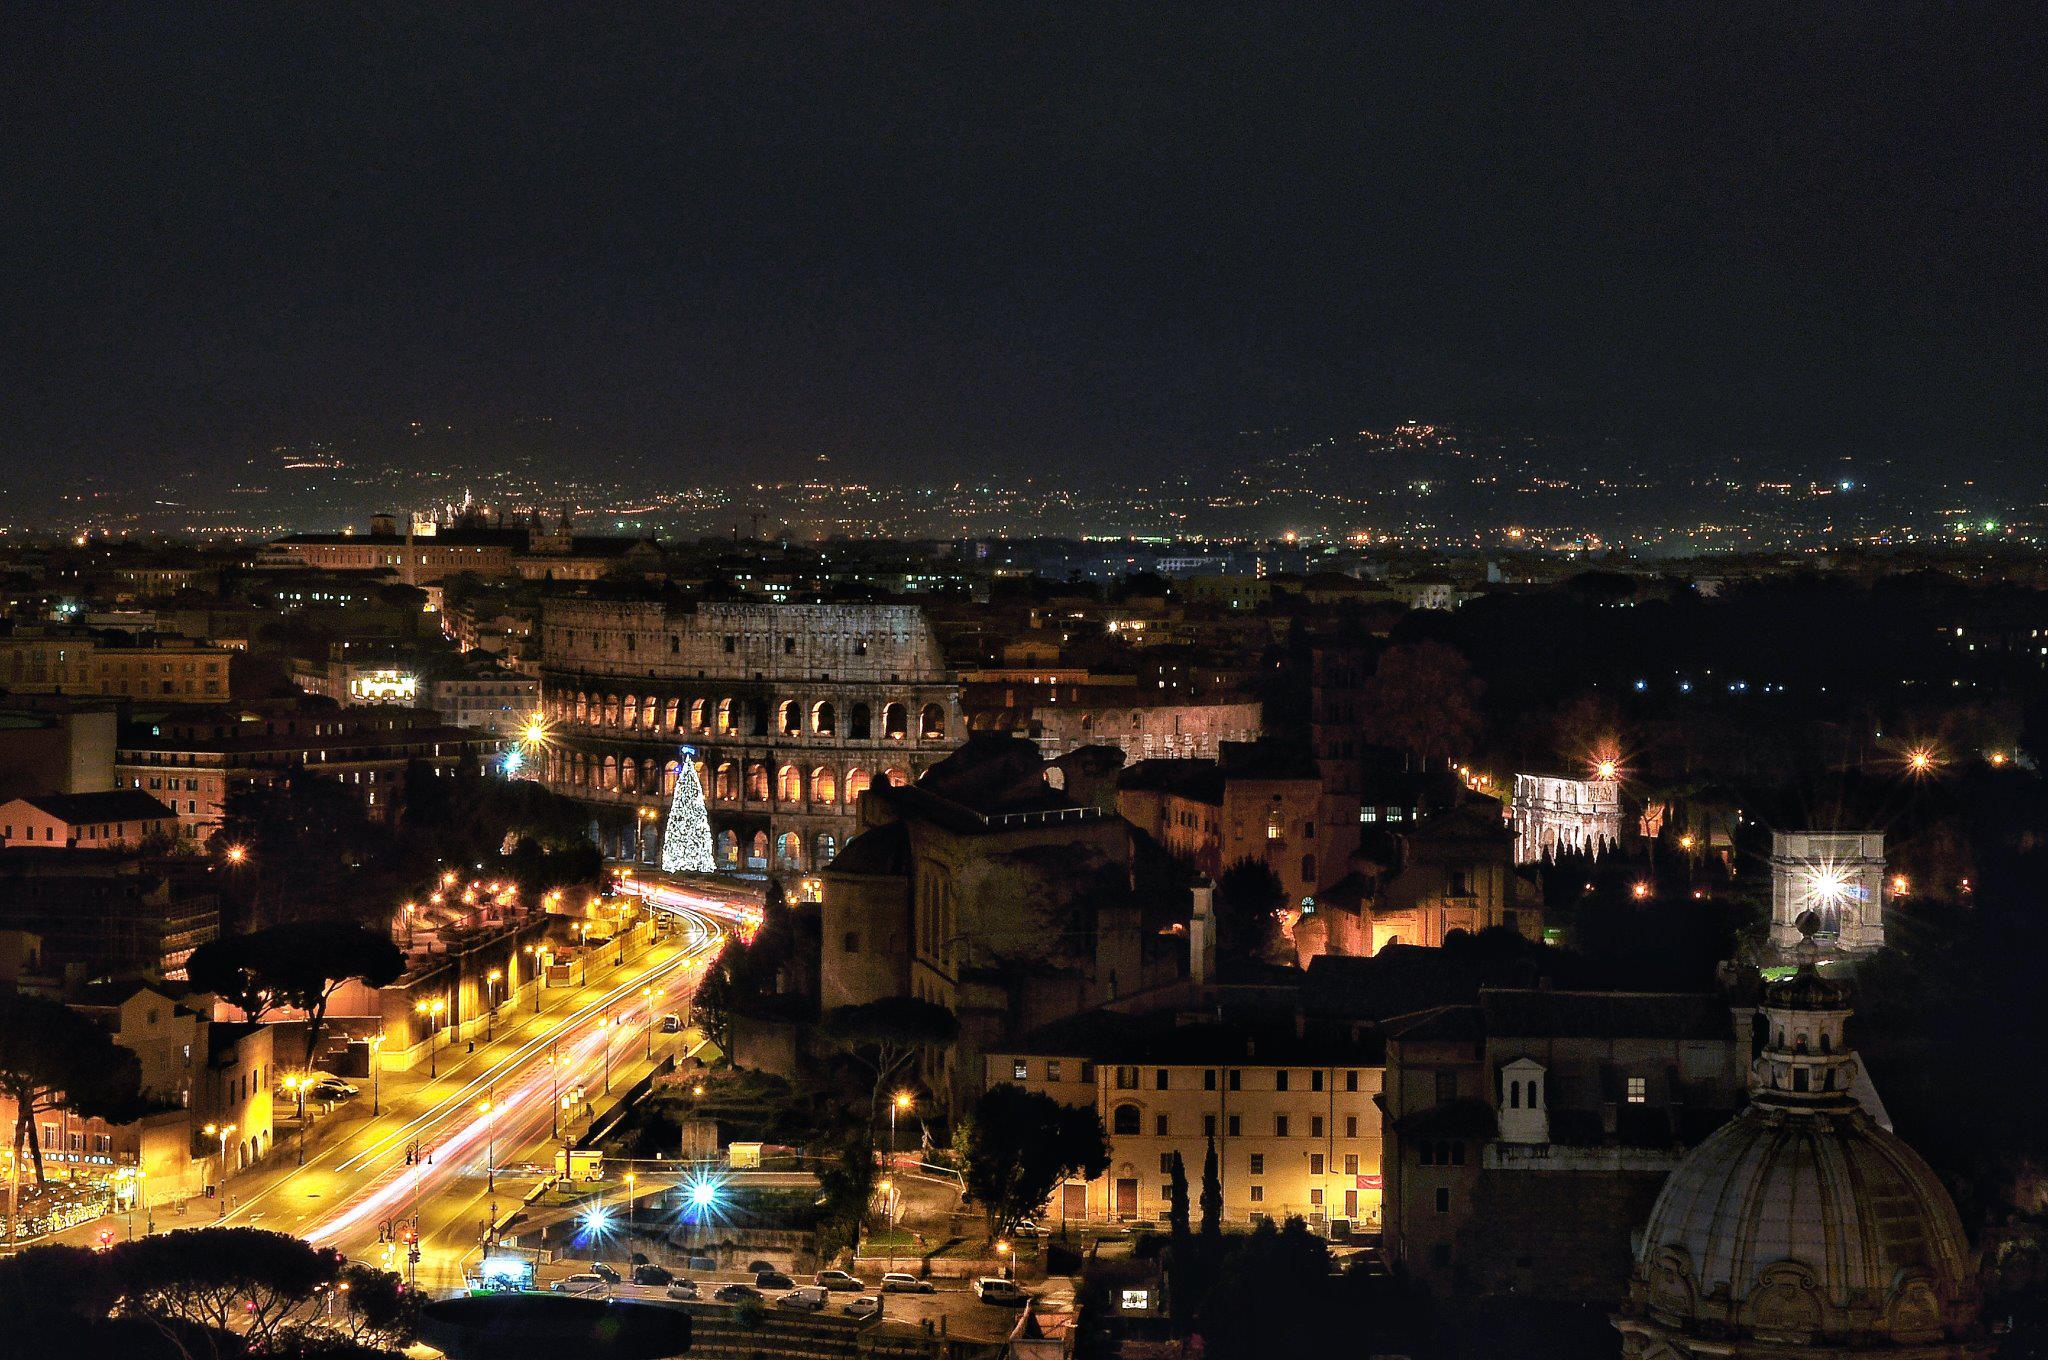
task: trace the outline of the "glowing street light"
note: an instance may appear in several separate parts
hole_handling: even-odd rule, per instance
[[[225,1151],[226,1145],[236,1131],[236,1125],[208,1123],[201,1129],[202,1135],[217,1138],[219,1165],[217,1173],[219,1216],[224,1219],[226,1214],[227,1196],[225,1189],[226,1168]]]
[[[447,1002],[443,997],[417,1002],[415,1008],[416,1014],[429,1018],[429,1032],[428,1037],[430,1057],[430,1078],[437,1076],[437,1055],[436,1034],[440,1026],[440,1019],[447,1009]]]
[[[494,1042],[494,1028],[497,986],[504,976],[502,970],[494,968],[487,973],[487,996],[488,1000],[487,1019],[487,1042]]]
[[[908,1091],[898,1091],[893,1096],[890,1103],[890,1138],[889,1149],[892,1154],[897,1150],[897,1120],[899,1113],[908,1112],[914,1103],[914,1096]]]
[[[1907,895],[1910,889],[1910,882],[1906,874],[1893,874],[1890,883],[1891,890],[1895,897]]]
[[[238,843],[227,846],[224,852],[224,857],[229,864],[239,866],[245,863],[248,858],[248,851],[246,846]]]
[[[1937,763],[1937,759],[1932,747],[1920,746],[1909,751],[1906,761],[1908,769],[1913,775],[1926,775],[1932,773]]]
[[[635,1188],[637,1180],[636,1173],[628,1171],[625,1176],[629,1231],[633,1225],[635,1213]]]
[[[1647,881],[1639,880],[1631,886],[1631,896],[1637,900],[1646,900],[1651,894],[1651,886]]]

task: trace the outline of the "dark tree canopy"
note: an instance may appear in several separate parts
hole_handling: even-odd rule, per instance
[[[140,1066],[134,1053],[115,1044],[106,1031],[81,1014],[60,1003],[32,995],[0,992],[0,1087],[15,1103],[16,1123],[11,1140],[16,1158],[30,1156],[39,1186],[45,1179],[36,1115],[62,1105],[82,1117],[105,1117],[120,1123],[141,1113]]]
[[[1094,1109],[1064,1105],[1046,1095],[1005,1083],[990,1087],[976,1103],[961,1140],[966,1162],[965,1178],[968,1197],[982,1206],[991,1237],[999,1236],[1042,1207],[1060,1182],[1075,1175],[1091,1180],[1107,1171],[1110,1158],[1108,1135]]]
[[[188,963],[188,975],[195,986],[221,993],[256,1021],[269,1011],[287,1005],[307,1013],[306,1056],[309,1061],[316,1050],[329,1000],[344,983],[357,978],[374,987],[392,983],[405,969],[404,956],[384,930],[340,920],[289,921],[249,934],[223,937],[196,948]]]

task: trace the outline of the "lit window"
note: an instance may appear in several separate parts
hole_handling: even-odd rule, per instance
[[[1643,1077],[1631,1076],[1626,1079],[1626,1103],[1637,1104],[1647,1103],[1647,1079]]]

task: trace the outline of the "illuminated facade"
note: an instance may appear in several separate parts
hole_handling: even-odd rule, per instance
[[[111,640],[99,634],[25,630],[0,638],[0,687],[20,694],[55,694],[177,703],[216,703],[229,698],[230,664],[228,651],[199,641],[168,635],[145,635],[137,639]]]
[[[1885,885],[1884,835],[1880,832],[1777,832],[1773,834],[1771,943],[1783,949],[1797,945],[1802,937],[1802,921],[1810,917],[1811,934],[1821,945],[1845,951],[1866,951],[1884,944],[1883,908]]]
[[[1622,822],[1618,779],[1589,779],[1532,774],[1515,775],[1510,815],[1514,832],[1516,864],[1536,863],[1563,853],[1582,852],[1596,855],[1619,844]]]
[[[965,734],[958,689],[922,611],[913,605],[698,602],[581,597],[550,598],[543,609],[541,704],[550,735],[536,758],[547,786],[591,805],[606,853],[652,863],[659,852],[684,745],[694,749],[697,775],[706,795],[715,857],[720,868],[794,874],[828,863],[855,830],[858,794],[876,783],[908,784],[956,746]]]

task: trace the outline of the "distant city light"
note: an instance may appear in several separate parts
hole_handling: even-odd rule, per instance
[[[524,762],[523,755],[519,749],[515,748],[507,751],[501,761],[501,768],[503,773],[508,776],[514,776],[521,772]]]

